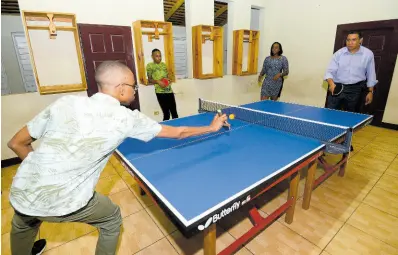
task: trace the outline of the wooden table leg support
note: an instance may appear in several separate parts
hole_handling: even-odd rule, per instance
[[[288,209],[286,213],[285,220],[286,223],[291,224],[293,221],[295,206],[297,199],[298,191],[300,176],[300,171],[297,172],[291,176],[288,201],[290,199],[292,199],[292,203]]]
[[[305,187],[304,192],[302,208],[306,210],[309,209],[311,197],[313,189],[315,178],[315,174],[317,167],[317,161],[314,161],[309,164],[308,170]]]
[[[338,176],[343,177],[345,173],[345,169],[347,164],[349,153],[345,153],[347,154],[343,154],[343,159],[347,158],[346,162],[345,160],[344,162],[340,167],[340,169],[338,175]]]
[[[216,255],[216,224],[211,224],[208,228],[204,230],[204,255]]]

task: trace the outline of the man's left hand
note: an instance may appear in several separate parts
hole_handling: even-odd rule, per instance
[[[373,93],[369,92],[366,97],[365,105],[368,105],[372,103],[373,99]]]

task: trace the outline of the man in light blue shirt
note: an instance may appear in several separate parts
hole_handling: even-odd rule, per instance
[[[373,91],[374,87],[377,83],[376,77],[374,56],[372,51],[362,46],[361,46],[363,38],[360,32],[356,31],[350,31],[345,42],[347,46],[337,51],[330,62],[324,78],[328,82],[330,93],[327,100],[327,108],[349,111],[352,112],[358,111],[362,93],[365,89],[366,95],[365,106],[371,103],[373,99]]]

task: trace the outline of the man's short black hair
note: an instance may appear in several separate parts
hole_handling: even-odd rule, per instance
[[[152,50],[152,54],[156,52],[157,52],[161,53],[159,49],[156,48]]]
[[[272,51],[273,46],[276,44],[280,45],[279,46],[279,50],[278,54],[280,57],[283,53],[282,46],[279,42],[275,42],[271,45],[270,54],[271,56],[275,56],[274,55]]]
[[[357,34],[359,37],[360,40],[362,37],[362,33],[360,31],[356,30],[352,30],[350,31],[349,31],[347,36],[351,34]]]

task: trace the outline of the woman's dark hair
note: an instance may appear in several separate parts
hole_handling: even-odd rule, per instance
[[[276,44],[280,45],[279,46],[279,50],[278,54],[279,56],[283,54],[282,46],[279,42],[275,42],[271,45],[270,54],[271,56],[275,56],[274,55],[272,51],[273,46]]]

